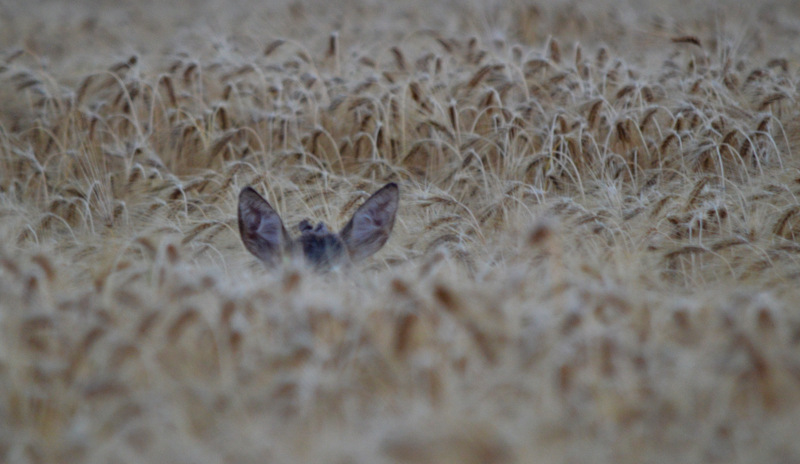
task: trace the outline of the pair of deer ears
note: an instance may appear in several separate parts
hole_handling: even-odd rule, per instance
[[[351,261],[361,260],[377,252],[387,241],[392,231],[398,206],[399,189],[396,183],[389,183],[376,192],[356,210],[352,217],[339,234],[330,234],[338,236],[344,244]],[[240,192],[238,208],[238,220],[241,238],[246,248],[259,259],[269,264],[277,264],[284,251],[291,247],[293,242],[280,217],[273,207],[260,195],[248,185]]]

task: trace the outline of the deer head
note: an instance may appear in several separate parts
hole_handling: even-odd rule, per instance
[[[238,211],[238,221],[241,238],[246,249],[262,261],[269,265],[277,265],[284,256],[302,256],[306,262],[318,269],[327,269],[363,259],[377,252],[386,242],[391,234],[398,206],[399,192],[397,184],[389,183],[373,194],[355,212],[350,220],[339,233],[332,233],[322,221],[315,226],[306,218],[297,225],[301,236],[293,240],[277,212],[265,199],[249,186],[242,189],[239,196]]]

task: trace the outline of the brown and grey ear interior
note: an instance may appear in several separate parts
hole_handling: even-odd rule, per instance
[[[240,191],[238,207],[238,221],[241,238],[246,249],[262,261],[271,264],[276,264],[279,260],[283,250],[290,242],[290,237],[277,213],[266,200],[250,187],[245,187]]]
[[[396,183],[389,183],[372,195],[364,204],[359,207],[345,227],[341,230],[340,235],[348,250],[351,260],[356,261],[367,257],[378,251],[387,241],[392,231],[398,206],[399,189]]]

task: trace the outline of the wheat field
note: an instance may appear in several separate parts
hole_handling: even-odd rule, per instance
[[[87,0],[0,3],[0,463],[715,463],[800,463],[800,119],[797,108],[800,61],[800,14],[789,0],[740,5],[717,2],[576,0],[556,1],[205,0],[196,2]],[[391,240],[378,254],[344,272],[318,273],[297,264],[267,269],[245,250],[236,223],[237,192],[250,184],[273,203],[290,229],[307,216],[339,228],[366,197],[388,181],[400,185],[400,207]]]

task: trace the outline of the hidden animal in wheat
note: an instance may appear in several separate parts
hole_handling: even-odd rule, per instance
[[[306,218],[297,225],[300,234],[298,238],[292,238],[275,209],[251,187],[245,187],[240,191],[238,207],[238,221],[241,238],[246,249],[269,266],[275,266],[285,258],[301,257],[305,262],[318,269],[330,269],[361,260],[377,252],[387,241],[392,231],[398,206],[399,189],[396,183],[389,183],[373,194],[355,212],[349,221],[340,232],[336,233],[330,231],[325,223],[320,222],[315,226]]]

